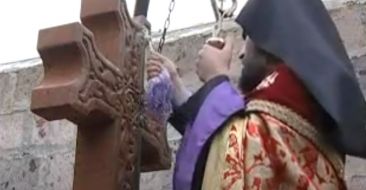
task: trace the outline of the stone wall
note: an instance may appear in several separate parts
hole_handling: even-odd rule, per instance
[[[52,122],[47,122],[32,114],[29,110],[31,89],[40,81],[43,71],[40,60],[38,58],[14,63],[0,64],[0,190],[63,190],[72,189],[76,127],[71,123],[65,120]],[[339,30],[349,53],[352,58],[362,88],[366,94],[366,5],[360,1],[346,2],[342,0],[328,0],[326,4]],[[201,84],[195,75],[194,68],[194,60],[199,49],[209,36],[213,25],[208,24],[169,33],[164,53],[178,64],[181,69],[185,84],[192,90],[199,88]],[[350,189],[361,190],[366,189],[366,162],[360,159],[348,157],[347,162],[346,178]],[[141,189],[146,190],[172,189],[171,182],[172,170],[143,174],[141,180]],[[241,31],[234,23],[230,22],[224,24],[228,32],[235,34],[237,41],[234,54],[237,55],[241,42],[240,38]],[[173,150],[177,150],[181,136],[171,128],[169,128],[169,141]],[[235,60],[232,72],[232,80],[238,80],[239,63]]]
[[[62,121],[48,122],[34,115],[29,111],[31,90],[41,78],[43,70],[39,59],[1,65],[0,78],[0,181],[0,190],[22,190],[71,189],[73,175],[73,170],[76,128],[69,121]]]

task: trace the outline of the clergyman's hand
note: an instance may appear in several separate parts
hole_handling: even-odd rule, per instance
[[[164,67],[168,72],[172,80],[173,80],[179,77],[178,74],[178,69],[175,63],[168,58],[156,52],[151,52],[151,54],[148,59],[148,63],[147,67],[148,75],[150,74],[148,73],[152,73],[153,76],[157,76],[161,71],[161,67]],[[153,70],[150,72],[149,71]]]
[[[170,75],[171,81],[174,87],[173,90],[173,99],[172,101],[174,106],[179,106],[186,102],[188,98],[189,98],[191,94],[188,90],[184,85],[182,80],[178,73],[178,70],[176,64],[169,59],[158,53],[154,52],[152,52],[152,54],[148,57],[147,66],[147,76],[148,80],[152,78],[157,77],[161,73],[164,68],[168,71],[169,75]]]
[[[232,59],[233,43],[233,38],[229,35],[225,40],[225,46],[221,49],[219,49],[208,44],[205,44],[201,50],[199,52],[198,58],[196,62],[196,66],[197,68],[196,72],[201,81],[206,82],[215,77],[221,75],[228,75],[230,67],[231,59]]]

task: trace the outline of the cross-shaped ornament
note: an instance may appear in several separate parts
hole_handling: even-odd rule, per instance
[[[82,0],[81,17],[82,24],[74,23],[42,30],[39,32],[38,49],[42,59],[45,72],[43,81],[33,90],[31,107],[33,112],[48,120],[66,119],[78,125],[73,190],[117,190],[138,189],[140,172],[166,169],[170,168],[171,158],[166,138],[166,127],[145,113],[143,99],[144,63],[145,48],[147,44],[142,31],[142,27],[133,21],[128,14],[125,1],[117,0]]]

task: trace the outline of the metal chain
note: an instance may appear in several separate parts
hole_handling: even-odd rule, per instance
[[[219,37],[220,34],[222,30],[224,17],[223,12],[224,14],[223,3],[224,5],[224,0],[218,0],[220,5],[218,8],[217,0],[212,0],[212,5],[215,12],[216,21],[213,30],[213,37]]]
[[[216,22],[218,22],[217,25],[217,34],[218,36],[221,32],[223,27],[224,13],[224,12],[220,13],[219,14],[219,20]],[[224,8],[224,0],[219,0],[221,1],[220,4],[220,8],[223,12]]]
[[[224,1],[226,0],[220,0],[220,9],[223,10]]]
[[[158,52],[161,53],[163,49],[163,47],[165,43],[166,34],[168,30],[168,29],[170,26],[170,18],[171,14],[175,7],[175,0],[171,0],[169,7],[169,12],[164,24],[163,33],[162,31],[162,36],[161,36],[158,48]]]

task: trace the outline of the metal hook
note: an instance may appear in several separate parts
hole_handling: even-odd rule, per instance
[[[238,5],[237,0],[232,0],[232,5],[229,9],[225,10],[218,7],[217,4],[216,0],[211,0],[211,5],[213,9],[216,20],[217,21],[224,18],[232,17],[234,13],[237,8]]]
[[[223,4],[221,4],[221,8],[218,8],[216,1],[217,0],[211,0],[211,4],[213,9],[217,24],[216,22],[216,24],[213,30],[213,36],[206,41],[206,43],[210,45],[219,49],[221,49],[225,46],[225,42],[223,38],[220,37],[221,29],[222,31],[222,26],[224,18],[232,17],[237,7],[237,0],[232,0],[232,7],[226,10],[223,9]],[[223,0],[222,1],[221,3],[223,3]]]

